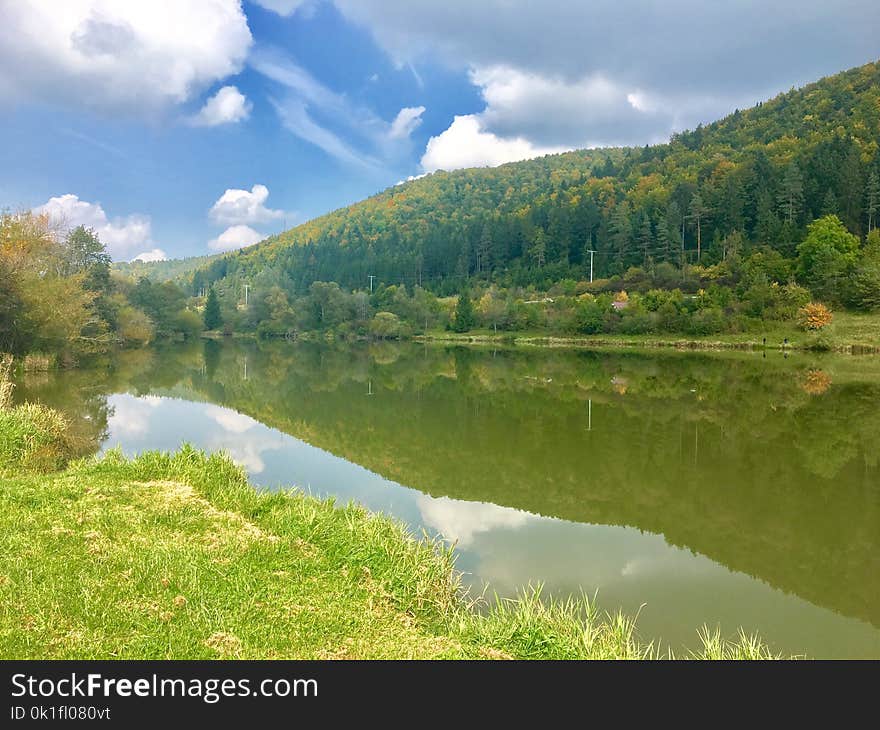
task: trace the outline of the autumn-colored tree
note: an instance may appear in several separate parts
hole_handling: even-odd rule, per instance
[[[833,319],[833,314],[824,304],[812,302],[806,305],[799,310],[799,320],[800,326],[804,329],[812,331],[818,331],[831,323]]]

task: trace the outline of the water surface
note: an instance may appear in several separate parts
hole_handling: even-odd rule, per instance
[[[226,449],[262,488],[295,484],[317,495],[356,501],[458,544],[458,565],[474,588],[510,595],[531,582],[556,595],[597,593],[601,608],[638,613],[641,635],[677,649],[694,646],[700,625],[759,632],[776,650],[820,657],[880,657],[880,358],[767,354],[610,353],[528,350],[478,350],[402,344],[348,346],[208,342],[124,354],[89,370],[24,377],[16,397],[43,401],[67,411],[80,435],[94,450],[121,447],[128,455],[151,449],[172,450],[185,440],[207,450]]]

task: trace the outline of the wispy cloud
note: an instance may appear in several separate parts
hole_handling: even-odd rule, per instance
[[[305,104],[301,100],[294,97],[288,97],[283,100],[269,99],[285,127],[299,137],[323,150],[328,154],[343,162],[364,167],[374,167],[378,165],[377,161],[361,154],[330,130],[318,124],[309,114]]]
[[[261,47],[254,52],[249,61],[252,68],[281,87],[280,92],[269,99],[285,128],[302,139],[316,146],[344,164],[377,169],[396,157],[405,144],[409,143],[409,133],[418,125],[422,107],[402,109],[403,116],[391,121],[384,120],[368,107],[353,103],[348,97],[329,88],[280,50],[270,47]]]

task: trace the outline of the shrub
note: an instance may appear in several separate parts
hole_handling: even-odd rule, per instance
[[[18,469],[47,472],[62,469],[74,453],[66,419],[58,412],[45,406],[37,404],[25,404],[15,408],[0,410],[0,473]]]
[[[833,318],[832,312],[823,304],[819,303],[809,303],[799,310],[799,325],[804,329],[810,331],[817,331],[830,324]]]
[[[706,308],[696,312],[691,316],[688,328],[689,334],[702,335],[716,334],[724,330],[725,326],[725,320],[723,312],[717,308]]]
[[[398,316],[390,312],[378,312],[373,318],[370,324],[370,331],[373,336],[381,339],[398,338],[401,334],[401,323]]]
[[[11,380],[11,373],[13,362],[13,357],[8,354],[0,354],[0,410],[10,407],[12,403],[12,393],[14,386]]]

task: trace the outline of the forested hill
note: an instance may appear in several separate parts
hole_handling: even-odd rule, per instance
[[[835,212],[852,232],[863,236],[877,217],[880,131],[880,63],[870,63],[786,93],[709,125],[673,136],[669,143],[649,147],[584,150],[497,167],[436,173],[389,189],[366,200],[287,231],[245,251],[215,259],[192,275],[193,291],[219,280],[221,290],[237,290],[242,283],[277,285],[299,294],[315,281],[335,281],[349,290],[368,287],[370,274],[386,284],[418,284],[442,294],[457,291],[466,280],[491,280],[503,285],[546,285],[559,279],[588,277],[589,249],[595,250],[596,277],[608,277],[636,266],[648,269],[661,263],[711,265],[732,254],[765,245],[791,257],[809,222],[819,216]]]
[[[121,262],[112,262],[111,269],[121,275],[134,280],[144,277],[156,282],[163,282],[187,277],[197,270],[206,266],[224,254],[213,254],[204,256],[148,262],[141,261]]]

